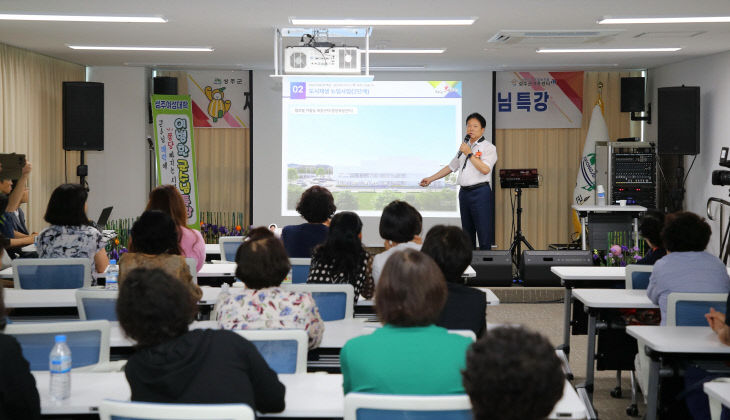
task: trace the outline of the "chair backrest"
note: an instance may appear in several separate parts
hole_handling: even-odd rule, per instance
[[[653,265],[647,265],[631,264],[626,266],[625,277],[625,289],[647,289],[648,287],[650,277],[653,269]]]
[[[290,258],[290,263],[292,267],[292,284],[302,284],[306,283],[309,275],[311,262],[311,258]]]
[[[472,420],[471,405],[467,395],[429,396],[395,395],[356,393],[349,393],[345,395],[344,412],[344,420],[406,420],[410,419],[425,420]]]
[[[302,373],[306,373],[307,365],[308,343],[308,336],[305,330],[297,329],[291,329],[287,330],[233,330],[254,344],[273,371],[279,374]]]
[[[91,263],[89,258],[32,258],[30,259],[16,259],[12,261],[14,287],[18,289],[71,289],[91,286]]]
[[[707,326],[707,322],[704,316],[712,307],[721,312],[725,313],[728,293],[682,293],[676,292],[668,294],[667,307],[667,326]]]
[[[354,287],[350,284],[282,284],[281,287],[287,290],[299,292],[307,292],[311,294],[315,301],[323,321],[331,321],[343,319],[351,319],[354,315]]]
[[[118,294],[117,290],[80,289],[75,292],[78,313],[81,320],[100,320],[117,321],[116,304]]]
[[[141,420],[204,420],[208,419],[223,420],[255,420],[255,413],[248,405],[242,404],[177,404],[103,400],[99,407],[99,415],[101,420],[114,420],[118,419]]]
[[[191,276],[192,274],[193,282],[194,284],[198,284],[197,271],[197,260],[194,258],[185,258],[185,260],[188,266]]]
[[[72,354],[72,370],[90,370],[99,365],[109,364],[110,330],[110,322],[105,320],[89,321],[56,322],[48,323],[14,323],[6,326],[5,333],[14,337],[20,343],[24,357],[28,360],[32,371],[49,371],[49,355],[54,343],[54,336],[60,334],[66,334],[67,342]]]
[[[243,240],[243,236],[223,236],[219,237],[219,241],[221,260],[225,262],[235,262],[235,258],[238,247],[242,244]]]

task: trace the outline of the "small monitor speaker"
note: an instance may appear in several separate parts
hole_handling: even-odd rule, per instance
[[[561,286],[560,278],[550,271],[552,266],[592,266],[593,263],[591,251],[585,250],[567,250],[563,251],[543,250],[525,250],[521,258],[520,269],[520,275],[524,286],[551,287],[557,287]]]
[[[511,255],[507,250],[502,251],[476,250],[473,252],[471,266],[476,272],[476,277],[470,278],[466,278],[466,284],[470,286],[490,287],[511,286],[513,282]]]
[[[63,117],[63,149],[69,151],[104,150],[104,84],[95,82],[63,82],[63,107],[62,111]]]
[[[621,79],[621,112],[643,112],[645,109],[645,77],[625,77]]]

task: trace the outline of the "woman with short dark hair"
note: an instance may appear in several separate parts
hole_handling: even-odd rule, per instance
[[[169,215],[175,223],[177,228],[180,253],[187,258],[195,258],[197,262],[197,272],[201,269],[206,260],[205,242],[201,234],[198,230],[187,228],[187,214],[185,204],[182,196],[178,190],[174,185],[163,185],[157,187],[150,192],[146,210],[159,210]]]
[[[202,292],[199,286],[195,284],[184,256],[180,255],[177,226],[175,222],[163,211],[151,210],[143,213],[132,226],[129,247],[130,252],[122,254],[119,263],[119,284],[124,283],[127,273],[136,268],[158,268],[163,270],[186,285],[190,291],[194,303],[202,298]]]
[[[281,412],[284,408],[284,385],[279,382],[277,375],[267,364],[254,345],[244,338],[230,331],[209,329],[188,331],[188,327],[197,312],[197,306],[189,298],[189,290],[179,281],[160,269],[134,269],[128,273],[125,283],[120,285],[117,303],[117,313],[120,324],[126,335],[136,341],[136,351],[129,359],[125,367],[125,374],[131,390],[131,400],[136,401],[167,403],[246,403],[258,412]]]
[[[465,367],[466,350],[473,340],[467,337],[450,333],[444,328],[435,326],[445,302],[447,290],[443,275],[434,261],[423,253],[410,249],[394,253],[388,260],[376,289],[376,311],[378,318],[384,325],[371,334],[358,337],[347,342],[340,353],[344,392],[360,392],[390,394],[432,395],[445,394],[464,394],[461,372]]]
[[[88,193],[84,187],[78,184],[62,184],[51,193],[44,219],[52,225],[39,233],[35,240],[37,251],[40,258],[89,258],[91,262],[92,272],[104,273],[109,263],[105,248],[107,240],[96,228],[91,225],[86,214],[86,205]]]
[[[249,236],[238,249],[236,255],[236,277],[245,283],[246,288],[238,289],[224,287],[219,296],[211,317],[217,320],[220,327],[227,329],[304,329],[309,335],[309,348],[316,348],[321,341],[324,330],[324,325],[315,302],[311,294],[288,291],[280,287],[291,267],[283,245],[270,230],[262,227],[251,230]]]
[[[354,288],[354,298],[356,303],[360,295],[367,299],[372,298],[374,285],[371,271],[372,259],[361,243],[362,231],[362,222],[358,215],[352,212],[340,212],[332,218],[327,239],[324,243],[316,247],[313,254],[307,283],[344,284],[351,284]]]
[[[373,261],[373,279],[377,283],[387,259],[395,252],[407,249],[411,249],[420,250],[422,241],[420,235],[422,228],[422,217],[418,210],[405,201],[398,200],[394,200],[385,207],[382,212],[379,224],[379,234],[384,240],[384,251],[374,256]]]
[[[282,230],[281,238],[284,244],[288,256],[292,258],[310,258],[314,247],[324,242],[327,236],[329,221],[336,211],[333,195],[327,188],[315,185],[309,188],[303,192],[296,207],[297,212],[307,221],[302,224],[285,226]]]

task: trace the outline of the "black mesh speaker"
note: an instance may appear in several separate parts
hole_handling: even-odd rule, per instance
[[[470,286],[491,287],[508,286],[512,286],[512,269],[511,254],[507,251],[474,250],[471,265],[476,272],[476,277],[472,278],[466,278],[466,284]]]
[[[643,112],[645,105],[645,77],[626,77],[621,79],[621,112]]]
[[[658,154],[681,155],[695,155],[700,153],[700,87],[666,87],[658,89]]]
[[[63,82],[63,149],[69,151],[104,150],[104,84],[96,82]]]
[[[585,250],[567,250],[563,251],[543,250],[525,250],[521,258],[520,269],[520,275],[524,286],[557,287],[561,286],[560,278],[549,270],[553,266],[592,266],[593,264],[591,251]]]

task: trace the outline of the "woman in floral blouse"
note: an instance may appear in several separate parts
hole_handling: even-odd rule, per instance
[[[361,241],[362,222],[358,215],[352,212],[341,212],[334,216],[331,221],[328,237],[324,243],[315,248],[312,258],[307,283],[352,284],[354,288],[355,300],[361,295],[365,298],[372,298],[374,286],[372,274],[372,258],[364,248]]]
[[[281,283],[290,271],[290,264],[283,244],[267,228],[257,228],[252,230],[249,237],[239,248],[236,255],[236,277],[245,283],[246,288],[237,290],[224,288],[220,294],[214,309],[214,317],[222,329],[303,329],[308,333],[310,349],[315,348],[320,344],[324,330],[324,325],[315,302],[310,293],[303,293],[288,291],[280,287]]]
[[[41,231],[35,239],[35,244],[40,258],[90,258],[93,272],[103,273],[107,268],[109,261],[105,250],[106,242],[100,231],[91,225],[86,214],[86,201],[89,194],[84,187],[78,184],[63,184],[56,188],[51,195],[44,218],[51,226]]]

